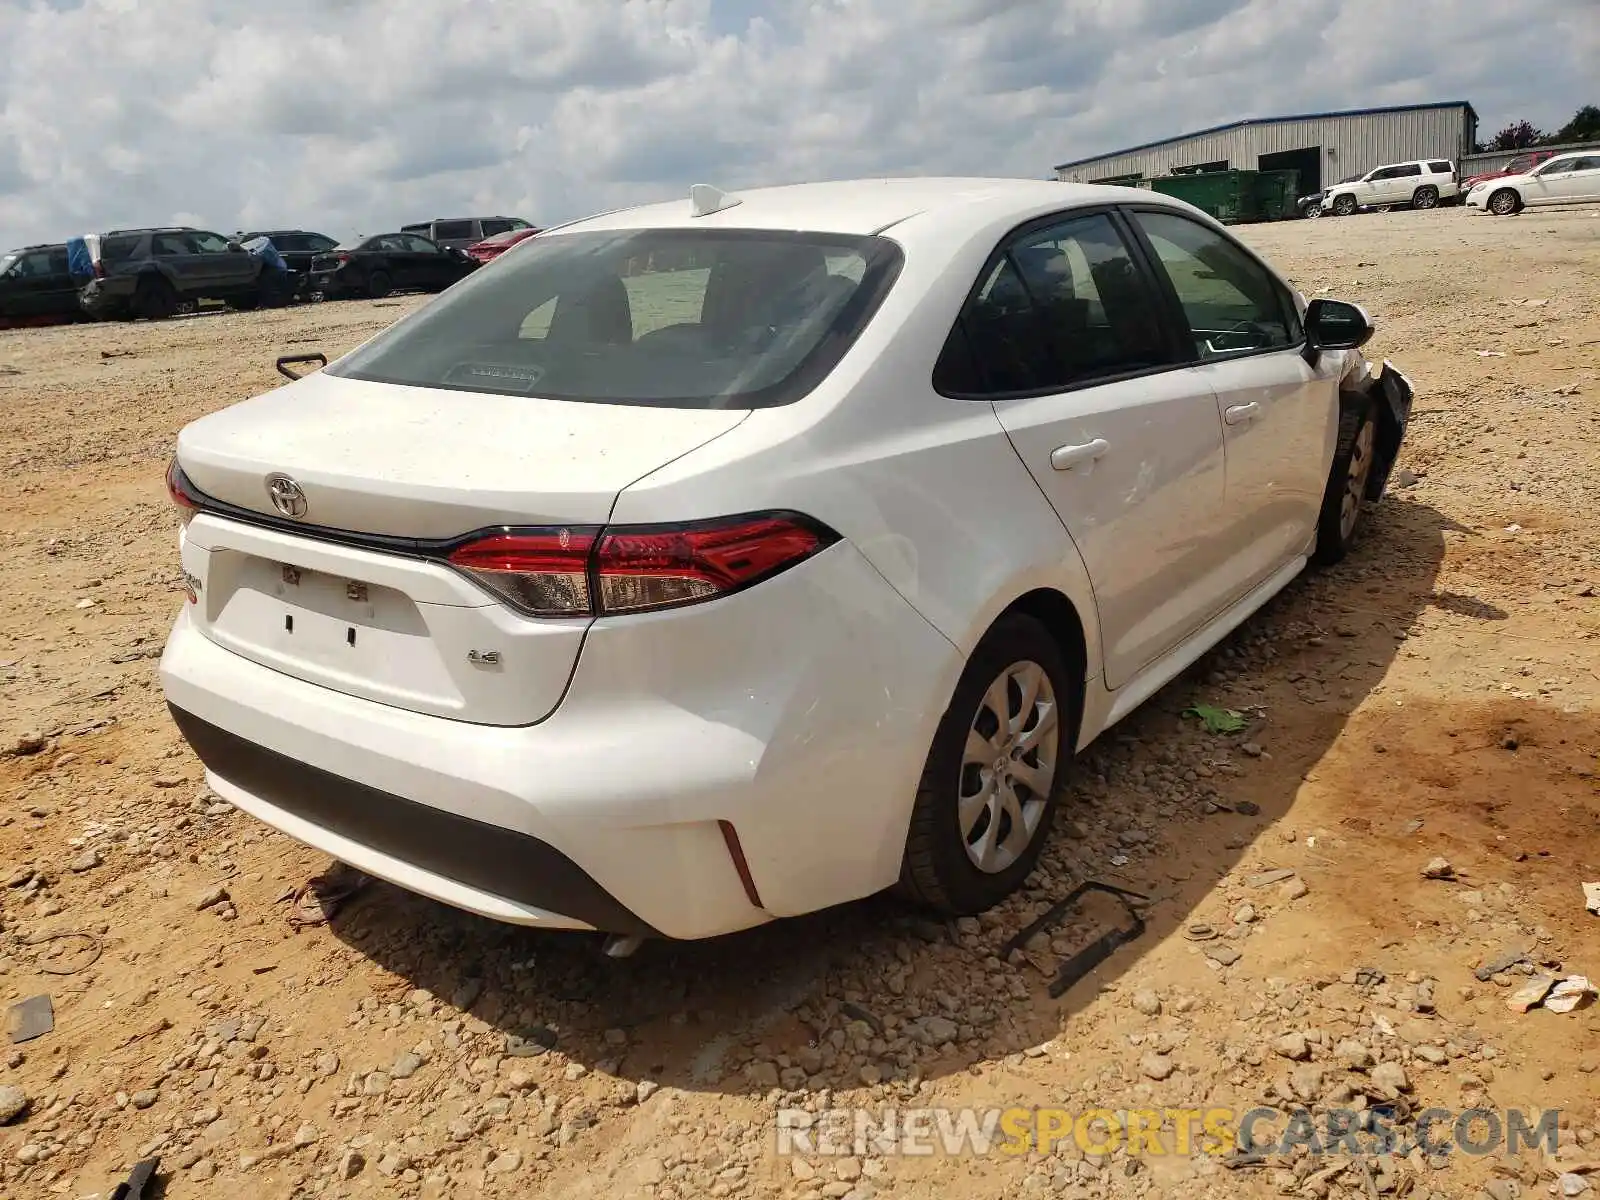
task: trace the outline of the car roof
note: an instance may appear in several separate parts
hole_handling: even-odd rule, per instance
[[[1600,156],[1600,148],[1595,149],[1570,151],[1550,155],[1546,161],[1555,161],[1575,158]]]
[[[66,243],[45,243],[29,245],[7,250],[0,250],[0,255],[19,254],[50,250],[65,249]]]
[[[786,229],[853,235],[874,235],[917,216],[964,219],[976,226],[1011,215],[1021,222],[1036,213],[1090,205],[1136,201],[1187,210],[1188,206],[1151,191],[1118,186],[1065,183],[1046,179],[952,178],[883,178],[786,185],[728,192],[738,203],[703,216],[694,216],[690,198],[619,210],[576,221],[544,232],[562,233],[649,228],[725,228]]]

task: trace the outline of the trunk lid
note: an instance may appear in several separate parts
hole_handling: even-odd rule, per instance
[[[305,525],[400,539],[438,540],[497,525],[600,525],[607,521],[617,493],[646,474],[732,429],[747,415],[744,411],[659,409],[392,386],[317,375],[201,419],[179,434],[178,462],[196,489],[229,505],[283,520],[265,486],[267,474],[291,475],[303,491]],[[570,678],[589,621],[522,617],[457,570],[403,547],[394,551],[252,524],[203,512],[188,525],[181,544],[184,569],[196,591],[190,617],[211,641],[249,660],[308,682],[397,707],[483,724],[518,725],[540,721],[555,708]]]
[[[266,476],[279,472],[291,476],[305,494],[305,524],[334,529],[427,540],[451,537],[499,524],[599,525],[608,518],[616,493],[645,475],[735,427],[747,414],[741,410],[679,409],[543,400],[539,398],[389,385],[319,374],[199,419],[179,433],[177,459],[198,490],[219,500],[269,516],[279,516],[267,491]]]

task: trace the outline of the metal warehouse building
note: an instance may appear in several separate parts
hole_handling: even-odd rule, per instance
[[[1388,163],[1431,158],[1448,158],[1458,163],[1474,149],[1478,118],[1470,103],[1459,101],[1242,120],[1181,136],[1056,166],[1056,178],[1067,182],[1122,183],[1180,173],[1230,169],[1299,171],[1301,195]]]

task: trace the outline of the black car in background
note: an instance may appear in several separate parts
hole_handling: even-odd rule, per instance
[[[205,300],[220,300],[237,309],[252,309],[277,297],[264,294],[263,260],[245,251],[240,244],[215,233],[186,226],[113,231],[100,237],[95,277],[78,294],[82,309],[96,319],[162,319]]]
[[[71,277],[68,267],[68,255],[65,243],[30,246],[0,254],[0,324],[39,321],[51,318],[78,319],[81,315],[78,299],[78,282]]]
[[[475,270],[479,264],[459,250],[448,250],[429,239],[416,234],[390,233],[375,235],[337,248],[313,258],[311,287],[328,299],[362,296],[378,299],[396,290],[441,291]]]
[[[270,230],[238,233],[234,239],[243,245],[259,238],[267,238],[284,260],[295,282],[295,293],[299,294],[307,289],[313,260],[318,255],[333,250],[338,244],[336,239],[320,233],[301,230]]]

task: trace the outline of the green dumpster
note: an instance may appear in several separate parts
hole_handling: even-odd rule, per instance
[[[1255,178],[1255,186],[1259,219],[1269,221],[1288,219],[1298,215],[1299,171],[1294,169],[1257,171]]]
[[[1224,223],[1240,223],[1260,220],[1259,199],[1254,177],[1259,173],[1245,170],[1231,170],[1161,177],[1152,181],[1152,190],[1186,201]]]

